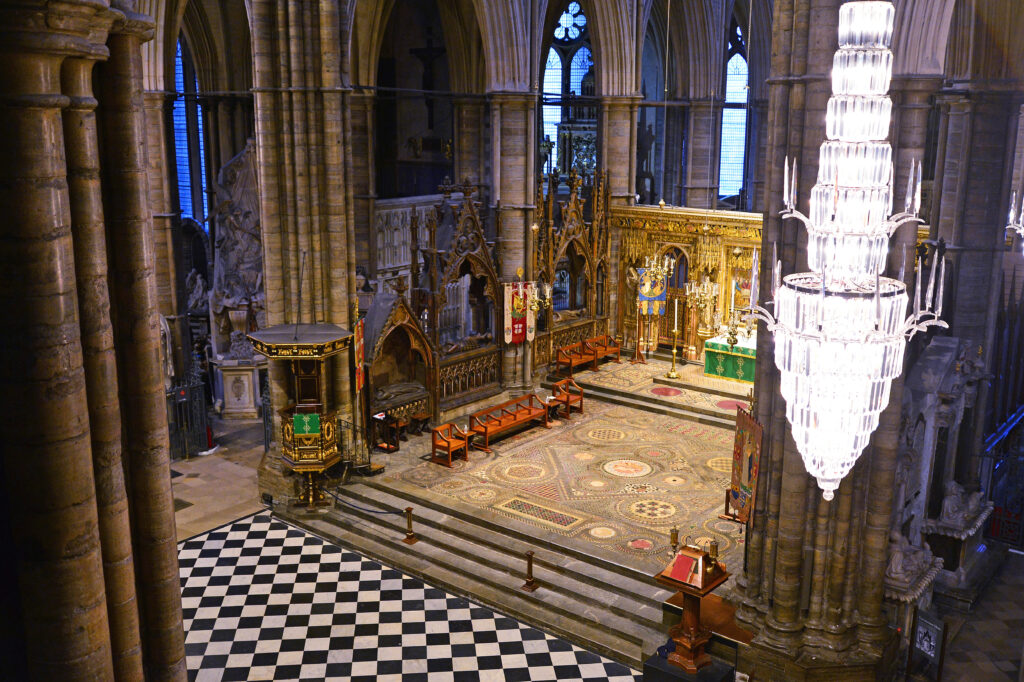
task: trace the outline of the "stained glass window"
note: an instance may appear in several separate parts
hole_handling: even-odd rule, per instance
[[[562,13],[554,30],[554,36],[556,40],[568,42],[575,40],[579,38],[587,22],[586,18],[579,3],[575,1],[569,3],[565,11]]]
[[[745,48],[741,31],[734,21],[732,26],[729,55],[726,67],[725,103],[722,115],[719,182],[719,194],[723,197],[738,196],[743,188],[745,163],[747,115],[746,105],[748,93],[748,65],[743,53]]]
[[[207,179],[205,161],[203,112],[198,102],[198,84],[194,67],[186,46],[179,40],[177,44],[175,63],[175,96],[172,107],[172,117],[175,163],[178,186],[179,205],[182,217],[191,217],[202,223],[208,215]]]

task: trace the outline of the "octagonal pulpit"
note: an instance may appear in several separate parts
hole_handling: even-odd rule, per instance
[[[311,507],[323,502],[324,496],[319,479],[325,470],[341,460],[336,433],[337,413],[332,399],[330,362],[351,344],[352,333],[335,325],[321,324],[283,324],[253,332],[248,336],[255,350],[274,362],[283,362],[288,376],[286,386],[289,404],[278,412],[281,419],[281,457],[292,471],[305,477],[300,501]]]

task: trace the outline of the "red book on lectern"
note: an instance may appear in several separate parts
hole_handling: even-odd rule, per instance
[[[696,559],[692,557],[681,554],[677,554],[672,563],[662,574],[666,577],[684,583],[689,583],[696,563]]]

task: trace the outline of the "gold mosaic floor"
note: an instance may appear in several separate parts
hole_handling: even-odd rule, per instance
[[[492,444],[492,454],[472,450],[468,462],[459,459],[452,470],[427,461],[428,438],[411,438],[398,452],[387,456],[388,470],[384,475],[481,508],[492,518],[507,518],[532,525],[539,530],[590,543],[604,556],[613,555],[622,563],[650,572],[662,569],[669,556],[669,530],[675,525],[682,536],[701,542],[717,539],[725,562],[732,568],[741,565],[743,536],[737,523],[719,519],[731,470],[732,431],[629,408],[587,401],[585,415],[561,420],[549,430],[537,426]]]

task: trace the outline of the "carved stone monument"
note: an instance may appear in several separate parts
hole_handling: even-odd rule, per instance
[[[216,222],[213,278],[208,293],[211,326],[212,360],[215,370],[214,384],[215,404],[221,406],[224,418],[256,418],[259,398],[259,370],[266,368],[266,358],[255,353],[245,335],[264,327],[266,322],[261,235],[255,149],[251,139],[244,151],[227,163],[218,174],[217,189],[217,205],[213,216]],[[190,292],[190,305],[193,294],[198,299],[204,284],[198,275]]]

